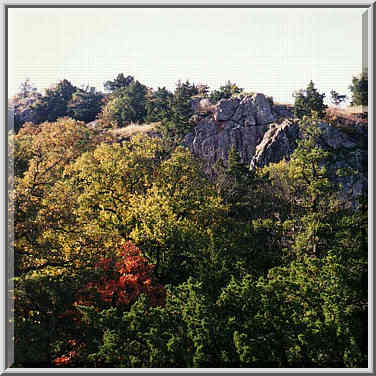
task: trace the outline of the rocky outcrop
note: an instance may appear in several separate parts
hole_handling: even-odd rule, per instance
[[[297,146],[297,141],[299,137],[299,127],[296,121],[285,120],[281,125],[273,125],[264,135],[263,139],[257,146],[253,157],[250,164],[251,169],[262,167],[271,163],[276,163],[283,159],[289,160],[290,156]]]
[[[275,120],[270,103],[263,94],[255,94],[241,98],[222,99],[212,110],[212,114],[198,121],[197,125],[191,133],[187,134],[184,140],[184,144],[196,155],[200,156],[206,162],[208,169],[219,159],[227,159],[228,152],[234,146],[244,163],[249,163],[256,149],[268,127],[267,124],[271,123]]]
[[[262,93],[240,98],[223,99],[216,105],[211,107],[210,111],[195,114],[197,125],[192,132],[186,135],[184,143],[193,153],[201,158],[206,165],[206,171],[210,173],[211,169],[218,159],[226,160],[230,149],[234,147],[243,162],[249,164],[251,169],[260,168],[271,163],[277,163],[283,159],[288,160],[296,148],[301,135],[297,119],[293,118],[292,106],[285,105],[276,105],[272,107],[270,103]],[[344,193],[353,197],[358,195],[366,189],[367,185],[367,124],[362,123],[349,125],[344,124],[342,129],[323,122],[320,125],[321,133],[319,144],[325,149],[332,151],[336,158],[328,164],[328,171],[334,180],[342,184]],[[336,174],[337,169],[345,169],[350,166],[353,171],[351,175],[339,177]],[[200,102],[196,105],[197,109],[208,107],[208,102]]]
[[[318,143],[325,150],[332,151],[334,159],[326,165],[327,171],[332,181],[342,185],[342,189],[339,193],[344,200],[357,197],[367,190],[368,181],[367,176],[367,162],[368,158],[367,147],[367,126],[364,124],[359,124],[347,129],[347,133],[324,122],[320,124],[321,133]],[[297,143],[301,135],[297,121],[286,120],[280,125],[274,125],[265,133],[261,142],[257,145],[255,153],[250,164],[251,169],[259,168],[267,165],[271,163],[277,163],[283,159],[289,160],[291,155],[297,147]],[[344,171],[343,175],[338,175],[337,172],[340,169]],[[351,173],[346,173],[345,171],[350,169]]]
[[[357,197],[368,190],[368,124],[356,124],[350,128],[346,128],[345,132],[338,129],[326,123],[320,123],[321,134],[319,142],[322,148],[333,152],[334,158],[327,166],[328,172],[334,182],[341,184],[342,188],[340,195],[344,200]],[[344,172],[342,176],[335,173],[340,169]],[[351,171],[349,174],[345,171]]]
[[[297,120],[285,120],[281,125],[272,124],[269,130],[264,134],[263,138],[256,148],[255,153],[251,161],[250,165],[252,169],[262,167],[272,163],[276,163],[283,159],[289,160],[290,155],[293,153],[297,146],[297,142],[301,138],[301,134]],[[318,143],[323,149],[331,151],[338,155],[345,153],[348,157],[348,162],[351,162],[351,154],[353,151],[357,153],[358,164],[357,169],[363,169],[363,165],[365,161],[364,154],[367,148],[367,128],[364,124],[352,127],[350,132],[345,132],[327,123],[323,122],[319,125],[321,132]]]

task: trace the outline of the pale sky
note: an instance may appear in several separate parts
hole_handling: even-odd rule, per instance
[[[145,8],[91,9],[21,9],[9,8],[9,97],[16,93],[20,83],[29,77],[40,91],[65,78],[77,86],[88,84],[102,91],[104,81],[115,78],[119,72],[133,76],[142,83],[155,89],[164,86],[172,90],[179,79],[199,83],[206,83],[213,89],[230,80],[248,91],[262,92],[281,102],[293,102],[292,92],[306,87],[311,78],[321,92],[329,93],[331,89],[348,94],[352,76],[360,73],[362,68],[362,16],[366,9],[285,9],[281,8],[257,9],[246,8],[218,9],[150,9]]]

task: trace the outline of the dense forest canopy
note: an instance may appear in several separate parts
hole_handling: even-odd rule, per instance
[[[294,113],[301,137],[289,159],[251,170],[241,159],[234,146],[226,158],[215,164],[209,176],[203,168],[203,161],[183,146],[181,141],[196,125],[192,99],[207,99],[209,107],[222,100],[250,95],[230,81],[212,92],[207,85],[179,81],[173,93],[164,87],[153,90],[129,75],[119,74],[114,80],[105,82],[106,94],[89,87],[77,88],[65,79],[41,95],[28,80],[14,99],[15,129],[9,132],[10,159],[14,168],[14,176],[9,176],[14,188],[10,195],[14,212],[14,291],[15,367],[244,367],[248,368],[267,367],[366,367],[368,360],[368,302],[367,193],[357,197],[355,204],[343,199],[341,181],[332,177],[356,174],[355,167],[341,167],[348,157],[322,145],[322,119],[335,128],[336,122],[328,113],[321,94],[311,81],[307,88],[297,93]],[[137,135],[122,142],[115,140],[113,130],[144,122],[155,123],[156,136]],[[363,78],[353,80],[353,102],[365,104]]]

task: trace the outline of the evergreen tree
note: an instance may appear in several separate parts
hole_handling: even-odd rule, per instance
[[[212,103],[217,103],[219,100],[231,98],[232,96],[236,94],[240,94],[244,89],[240,88],[234,83],[232,83],[229,79],[225,84],[218,89],[220,90],[215,90],[211,93],[209,97]]]
[[[325,94],[320,94],[316,88],[311,80],[310,82],[305,90],[300,90],[294,94],[295,99],[294,110],[295,115],[299,118],[301,118],[304,116],[311,116],[312,111],[316,111],[320,118],[324,117],[327,107],[324,103]]]
[[[197,95],[197,89],[194,84],[190,84],[190,81],[183,82],[179,81],[170,102],[170,114],[169,118],[165,118],[162,123],[162,131],[166,133],[170,136],[179,139],[183,138],[192,128],[194,124],[191,120],[191,116],[193,115],[192,100],[192,96]]]
[[[133,77],[129,75],[126,78],[123,73],[121,73],[117,75],[117,76],[113,81],[109,80],[104,83],[104,86],[107,91],[112,92],[122,88],[127,87],[134,81]]]
[[[100,116],[103,122],[110,124],[114,124],[119,127],[127,125],[133,122],[141,123],[144,122],[146,114],[146,101],[147,87],[142,84],[138,81],[132,80],[128,86],[120,87],[110,94],[107,104],[104,107]]]
[[[79,89],[73,93],[72,98],[68,104],[68,115],[77,120],[83,121],[87,123],[95,120],[101,109],[104,97],[102,93],[97,92],[94,87],[88,87],[84,89]]]
[[[170,115],[170,102],[172,98],[172,94],[164,87],[162,88],[158,88],[158,90],[151,92],[147,98],[146,107],[147,116],[146,114],[146,122],[152,122],[161,121],[164,119],[168,119]]]
[[[348,88],[351,90],[352,94],[352,104],[355,105],[362,105],[367,106],[368,104],[368,73],[367,71],[356,77],[353,77],[352,81],[352,85]]]
[[[68,103],[72,98],[73,93],[78,89],[71,84],[72,83],[65,79],[59,82],[58,82],[56,86],[52,88],[46,90],[44,95],[34,102],[31,107],[33,111],[34,115],[34,123],[39,124],[45,121],[53,122],[60,118],[68,115]]]

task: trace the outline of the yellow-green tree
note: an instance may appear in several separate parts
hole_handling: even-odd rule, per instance
[[[54,231],[55,223],[51,221],[43,213],[53,213],[55,208],[46,206],[45,200],[49,193],[53,191],[55,184],[60,183],[63,177],[65,167],[71,163],[83,152],[92,149],[104,139],[99,132],[88,129],[84,124],[71,119],[65,118],[53,123],[43,123],[38,126],[28,124],[14,137],[15,151],[15,164],[16,168],[14,182],[14,190],[11,194],[14,201],[14,228],[15,240],[14,244],[16,263],[16,271],[27,270],[34,267],[41,268],[45,265],[57,265],[63,261],[57,254],[45,236],[48,230]]]

